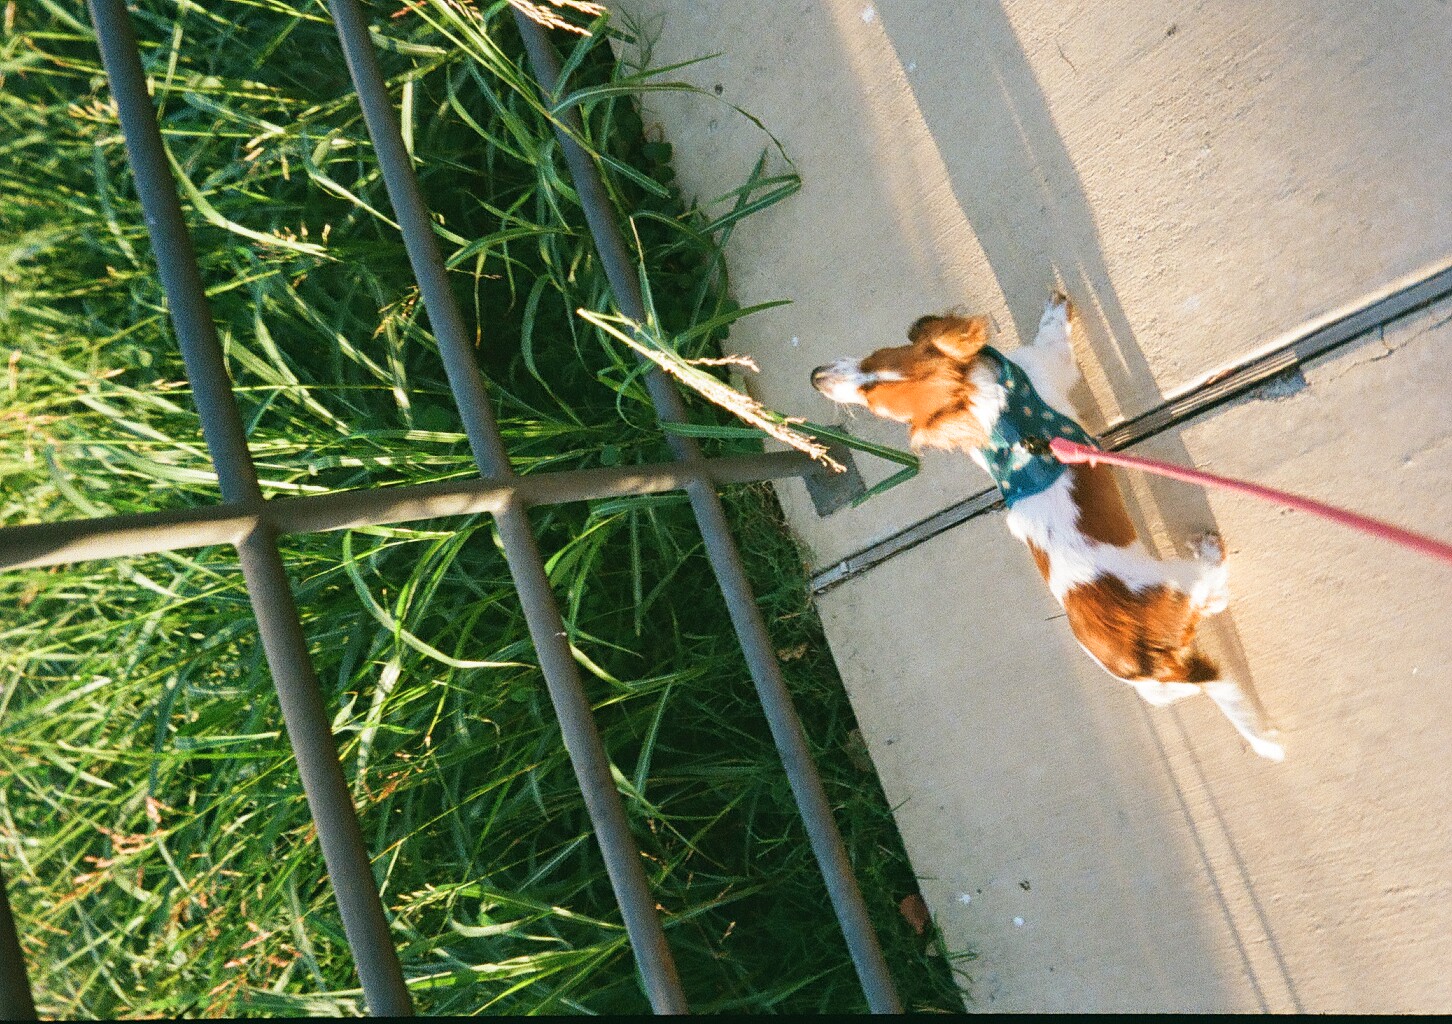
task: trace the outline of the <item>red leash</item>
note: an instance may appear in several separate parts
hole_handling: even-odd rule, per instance
[[[1452,545],[1364,516],[1297,495],[1263,486],[1180,467],[1150,459],[1098,450],[1061,438],[1055,438],[1048,442],[1056,457],[1065,464],[1086,463],[1093,465],[1100,462],[1145,471],[1189,483],[1222,488],[1266,500],[1312,514],[1392,542],[1452,564]]]

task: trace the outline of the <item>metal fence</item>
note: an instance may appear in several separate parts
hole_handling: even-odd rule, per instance
[[[362,13],[354,0],[327,0],[480,477],[474,480],[269,500],[263,498],[182,212],[124,0],[88,0],[102,61],[117,108],[145,220],[221,493],[221,505],[187,510],[0,529],[0,570],[168,551],[213,543],[235,546],[298,769],[370,1013],[408,1015],[412,1005],[313,669],[278,543],[279,536],[478,512],[493,513],[549,692],[651,1004],[658,1013],[689,1010],[626,819],[526,512],[533,505],[672,490],[686,491],[867,1000],[873,1012],[901,1012],[893,985],[717,495],[718,485],[809,474],[814,465],[799,453],[779,453],[706,460],[692,439],[668,433],[674,463],[516,477],[511,467],[446,271]],[[640,286],[594,162],[576,140],[582,128],[577,110],[554,110],[558,137],[618,307],[631,320],[646,319]],[[0,1017],[34,1018],[35,1010],[3,880],[0,875]],[[516,12],[534,77],[548,104],[558,95],[559,63],[542,27]],[[672,383],[656,370],[646,378],[660,422],[686,422],[685,409]]]

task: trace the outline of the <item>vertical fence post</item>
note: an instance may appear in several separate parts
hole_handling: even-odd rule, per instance
[[[903,1012],[809,749],[803,728],[793,705],[716,492],[709,483],[697,482],[686,487],[717,581],[720,586],[814,852],[872,1012]],[[583,122],[575,108],[557,109],[560,65],[544,29],[516,9],[514,15],[544,101],[556,119],[555,130],[611,288],[622,314],[639,323],[647,319],[643,294],[597,166],[575,139],[583,136]],[[645,381],[661,422],[685,422],[685,408],[674,386],[658,369],[650,368]],[[699,448],[690,437],[667,435],[677,459],[699,459]]]
[[[411,1014],[411,1003],[348,787],[340,766],[327,714],[273,532],[261,524],[237,544],[242,571],[329,877],[370,1012],[397,1016]],[[186,226],[124,0],[88,0],[102,60],[115,102],[155,258],[224,501],[246,507],[261,503],[262,495]]]

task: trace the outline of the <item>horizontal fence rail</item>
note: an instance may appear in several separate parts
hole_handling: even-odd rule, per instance
[[[479,478],[264,500],[183,216],[124,0],[87,0],[103,64],[118,111],[133,177],[223,502],[215,506],[0,528],[0,572],[222,544],[235,547],[301,779],[368,1009],[379,1015],[408,1015],[412,1005],[338,755],[278,545],[278,537],[478,513],[493,514],[542,671],[636,958],[644,990],[655,1012],[685,1012],[689,1009],[586,696],[527,513],[531,506],[681,490],[688,496],[870,1008],[877,1013],[901,1009],[791,700],[715,490],[721,486],[820,472],[806,455],[788,451],[705,460],[692,439],[669,432],[669,423],[687,421],[680,395],[659,370],[646,375],[675,463],[516,475],[509,460],[436,239],[362,13],[354,0],[329,0],[328,5],[479,474]],[[556,111],[559,138],[616,301],[626,317],[644,320],[643,298],[596,166],[575,140],[582,129],[576,111]],[[0,874],[0,1018],[32,1019],[36,1012],[3,878]],[[559,64],[541,27],[516,13],[531,64],[547,104],[558,87]]]
[[[800,476],[817,470],[808,456],[797,452],[776,452],[652,466],[616,467],[535,474],[504,481],[482,478],[274,499],[241,505],[225,505],[0,528],[0,572],[90,560],[142,555],[217,544],[235,544],[252,531],[264,525],[280,535],[327,532],[366,526],[380,526],[448,516],[498,512],[513,500],[527,507],[680,491],[697,482],[718,486]]]

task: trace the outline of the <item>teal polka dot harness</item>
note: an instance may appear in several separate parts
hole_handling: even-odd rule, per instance
[[[1096,440],[1074,421],[1050,407],[1037,393],[1024,370],[995,349],[987,346],[981,350],[999,363],[998,383],[1005,389],[1005,405],[995,424],[988,444],[980,450],[1007,506],[1011,508],[1018,501],[1038,494],[1049,488],[1068,468],[1050,452],[1048,441],[1057,436],[1097,448]]]

